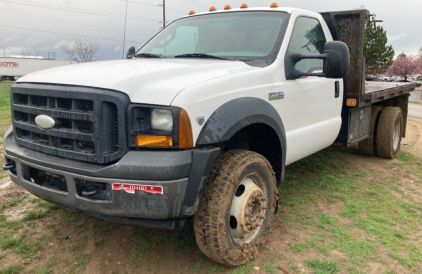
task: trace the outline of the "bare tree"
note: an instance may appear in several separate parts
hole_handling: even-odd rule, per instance
[[[87,39],[73,39],[69,44],[62,46],[62,48],[68,56],[70,60],[75,61],[79,63],[88,62],[92,62],[97,60],[101,57],[97,55],[100,47],[100,44]]]
[[[29,58],[31,54],[29,48],[25,47],[20,47],[20,53],[21,57],[25,58]]]

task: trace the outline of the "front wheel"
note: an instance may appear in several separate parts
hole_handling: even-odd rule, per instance
[[[233,150],[220,155],[217,159],[210,174],[207,186],[201,200],[198,210],[194,216],[194,228],[196,241],[202,252],[210,258],[222,264],[234,266],[243,264],[257,257],[259,248],[269,227],[271,218],[274,214],[278,196],[278,192],[276,180],[270,164],[263,156],[254,152],[239,150]]]

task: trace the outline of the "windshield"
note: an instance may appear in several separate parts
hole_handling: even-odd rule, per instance
[[[221,13],[197,16],[181,19],[174,22],[167,27],[153,38],[137,52],[138,57],[141,53],[160,55],[163,57],[175,57],[189,58],[185,55],[197,54],[196,55],[188,57],[205,58],[206,56],[198,54],[203,54],[235,60],[266,60],[277,52],[281,41],[281,35],[283,27],[287,14],[280,12],[231,12],[229,13]]]

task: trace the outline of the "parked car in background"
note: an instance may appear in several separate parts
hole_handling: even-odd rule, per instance
[[[414,80],[412,76],[407,76],[406,80],[409,81],[409,82]]]
[[[368,81],[372,81],[374,78],[374,76],[370,74],[366,74],[365,80]]]

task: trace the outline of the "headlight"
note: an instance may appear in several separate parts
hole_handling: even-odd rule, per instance
[[[193,135],[189,117],[187,112],[182,108],[173,106],[167,107],[163,106],[157,107],[147,105],[135,104],[131,104],[128,108],[128,140],[129,146],[138,148],[142,147],[153,148],[171,148],[188,149],[193,147]]]
[[[151,112],[151,127],[154,129],[168,131],[172,131],[173,127],[173,118],[172,111],[169,109],[152,109]]]

